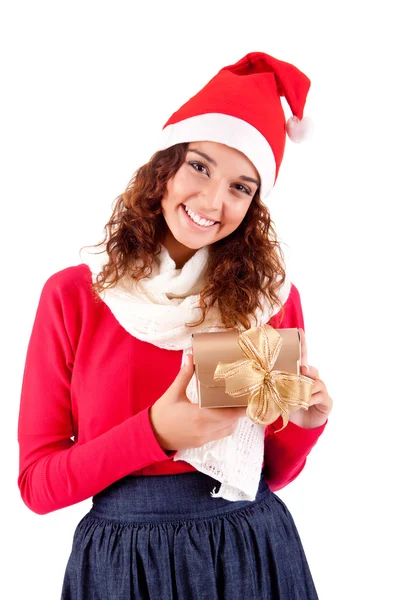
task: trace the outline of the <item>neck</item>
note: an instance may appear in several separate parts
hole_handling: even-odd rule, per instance
[[[162,243],[167,250],[170,256],[175,263],[177,269],[182,269],[186,262],[196,253],[198,249],[192,249],[185,246],[178,241],[172,234],[169,230],[168,230]]]

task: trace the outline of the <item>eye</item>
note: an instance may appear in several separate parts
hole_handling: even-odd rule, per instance
[[[199,170],[195,167],[198,166],[200,166],[199,167],[207,170],[205,166],[201,163],[192,161],[187,163],[195,169],[195,171],[196,171],[200,173],[204,173],[204,171]]]
[[[251,195],[251,191],[250,189],[246,187],[241,184],[233,184],[236,185],[242,188],[243,189],[238,191],[242,191],[243,190],[245,194]]]

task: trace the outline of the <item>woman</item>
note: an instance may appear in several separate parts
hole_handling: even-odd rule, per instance
[[[51,275],[43,287],[26,357],[19,420],[20,467],[18,483],[23,501],[34,513],[45,514],[93,497],[93,507],[77,525],[63,583],[62,600],[139,598],[161,599],[316,599],[317,594],[296,527],[286,505],[274,493],[298,476],[325,426],[333,403],[315,367],[301,368],[313,382],[309,409],[291,411],[285,428],[281,416],[266,427],[250,422],[245,408],[200,409],[196,406],[193,361],[190,355],[193,333],[200,331],[243,330],[265,322],[275,328],[304,327],[299,292],[286,278],[282,256],[265,201],[275,182],[283,154],[286,131],[292,139],[300,139],[303,109],[310,82],[298,69],[263,53],[253,52],[221,71],[171,117],[164,127],[159,148],[148,163],[138,169],[125,192],[117,200],[100,254],[87,253],[84,262]],[[285,122],[279,96],[285,95],[296,118]],[[232,464],[232,453],[233,449],[241,467]],[[261,442],[263,464],[256,459]],[[303,335],[303,359],[306,363],[306,343]]]

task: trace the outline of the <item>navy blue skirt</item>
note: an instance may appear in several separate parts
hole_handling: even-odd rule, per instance
[[[290,512],[283,501],[271,491],[261,475],[257,498],[253,501],[229,501],[222,498],[214,498],[209,494],[215,486],[218,491],[220,482],[198,471],[181,474],[153,476],[129,476],[122,478],[93,497],[93,506],[77,525],[63,583],[61,600],[240,600],[319,600],[299,535]]]

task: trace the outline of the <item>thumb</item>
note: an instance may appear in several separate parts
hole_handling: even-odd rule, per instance
[[[192,377],[194,372],[193,354],[185,354],[185,360],[181,367],[180,371],[179,371],[174,383],[181,389],[182,389],[184,392]]]

